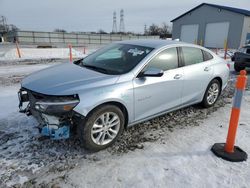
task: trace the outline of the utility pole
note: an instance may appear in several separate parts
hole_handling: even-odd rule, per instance
[[[119,30],[122,34],[123,33],[125,32],[125,28],[124,17],[124,11],[122,8],[120,11],[120,26]]]
[[[113,15],[113,24],[112,33],[117,33],[117,28],[116,17],[116,13],[114,10]]]

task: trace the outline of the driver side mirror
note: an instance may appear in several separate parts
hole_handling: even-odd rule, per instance
[[[139,73],[138,77],[161,77],[164,73],[164,71],[160,69],[156,68],[153,68],[151,67],[149,68],[143,72]]]

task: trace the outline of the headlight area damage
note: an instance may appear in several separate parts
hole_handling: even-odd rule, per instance
[[[35,117],[39,123],[38,127],[41,134],[45,136],[49,136],[52,139],[64,139],[69,138],[70,130],[73,126],[73,122],[79,122],[80,119],[85,119],[81,115],[73,111],[74,107],[80,102],[78,95],[62,96],[56,96],[46,95],[38,93],[28,90],[22,87],[18,93],[19,99],[19,108],[21,113],[25,113],[27,116],[31,115]]]

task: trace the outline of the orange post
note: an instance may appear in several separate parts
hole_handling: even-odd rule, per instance
[[[224,45],[224,51],[225,51],[224,55],[224,59],[226,59],[228,48],[227,40],[225,40]]]
[[[211,149],[213,153],[217,156],[229,161],[234,162],[238,162],[245,161],[247,158],[247,153],[237,146],[235,146],[235,142],[238,125],[239,120],[241,103],[247,80],[246,72],[245,70],[241,70],[236,82],[236,90],[233,103],[229,125],[228,133],[227,136],[226,143],[215,143]]]
[[[18,57],[21,58],[21,55],[18,43],[16,40],[15,44],[16,42],[16,46]]]
[[[69,57],[71,64],[73,60],[71,59],[73,59],[72,56],[72,45],[71,44],[67,45],[69,46]]]
[[[243,92],[245,89],[247,79],[246,72],[245,70],[242,70],[239,75],[236,82],[236,95],[234,99],[233,108],[232,106],[231,116],[230,120],[229,127],[226,144],[225,145],[225,151],[229,153],[233,153],[234,151],[234,147],[237,130],[239,120],[240,112],[240,108]]]

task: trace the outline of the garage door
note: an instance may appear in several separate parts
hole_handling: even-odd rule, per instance
[[[216,48],[222,48],[224,47],[224,43],[227,39],[229,28],[229,22],[221,22],[217,23],[209,23],[206,25],[205,38],[205,47]]]
[[[182,25],[181,30],[181,38],[180,36],[181,41],[187,42],[190,43],[196,43],[197,41],[198,35],[198,31],[199,25],[197,24],[193,24],[195,25]]]

